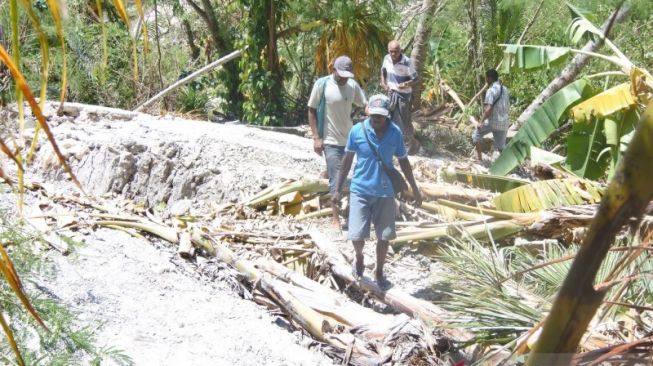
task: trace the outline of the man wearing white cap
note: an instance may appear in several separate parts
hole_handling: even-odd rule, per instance
[[[336,206],[341,198],[341,192],[356,154],[357,160],[350,187],[348,239],[352,241],[356,255],[355,271],[358,276],[362,276],[364,268],[363,246],[370,233],[370,225],[374,225],[377,240],[376,253],[376,268],[375,275],[377,282],[383,290],[391,285],[384,276],[383,268],[390,240],[396,238],[395,225],[395,215],[396,207],[394,195],[400,193],[396,181],[390,176],[400,174],[393,168],[393,156],[398,158],[401,169],[412,189],[416,205],[421,206],[421,196],[415,181],[400,128],[390,120],[390,101],[387,96],[378,94],[371,97],[368,106],[369,118],[353,127],[350,131],[332,202]]]
[[[308,119],[313,137],[313,147],[316,154],[325,156],[329,181],[330,193],[334,195],[336,178],[344,153],[344,149],[349,131],[353,124],[351,116],[352,112],[352,106],[364,107],[367,102],[363,90],[353,78],[353,64],[349,56],[340,56],[333,62],[332,74],[319,79],[314,84],[308,103]],[[333,224],[339,227],[339,207],[333,207]]]

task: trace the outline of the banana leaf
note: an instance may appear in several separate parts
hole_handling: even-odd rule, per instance
[[[525,180],[485,174],[479,174],[452,169],[444,169],[442,172],[442,176],[443,180],[450,183],[459,182],[478,188],[490,190],[496,192],[504,192],[509,190],[530,183]]]
[[[497,175],[506,175],[522,162],[529,156],[531,146],[540,146],[560,125],[560,121],[569,107],[588,96],[591,91],[590,87],[586,80],[581,79],[563,88],[557,92],[541,105],[535,112],[532,117],[528,119],[511,140],[501,154],[490,168],[490,174]]]
[[[603,118],[622,110],[628,109],[635,105],[636,100],[631,91],[631,85],[629,81],[604,91],[580,103],[571,109],[571,114],[576,122],[590,122],[592,118]]]
[[[586,124],[574,124],[572,132],[567,137],[567,156],[564,167],[580,177],[595,180],[604,176],[609,162],[606,155],[600,156],[602,151],[607,147],[605,135],[602,133],[604,121],[600,120],[595,122],[593,126]]]
[[[530,162],[532,167],[539,164],[554,165],[564,161],[565,157],[536,147],[531,145],[530,154]]]
[[[509,72],[512,68],[516,68],[524,70],[532,70],[546,67],[547,69],[552,65],[561,64],[570,54],[570,48],[566,47],[541,46],[531,45],[504,44],[504,59],[502,64],[504,72]]]
[[[564,206],[578,205],[599,202],[603,195],[604,188],[596,182],[581,179],[572,178],[568,179],[554,179],[535,182],[503,193],[495,198],[493,202],[497,210],[522,213],[533,212]]]

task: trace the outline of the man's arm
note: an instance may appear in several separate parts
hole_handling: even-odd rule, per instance
[[[323,151],[323,142],[319,135],[317,127],[317,112],[315,108],[308,107],[308,120],[310,128],[312,133],[313,139],[313,146],[314,150],[318,155],[322,155]]]
[[[490,117],[493,107],[491,104],[485,104],[484,107],[484,111],[480,119],[480,124],[483,124],[485,120],[486,120]],[[478,128],[479,126],[477,125],[476,127]]]
[[[405,158],[399,159],[399,164],[402,171],[404,175],[407,179],[411,187],[415,201],[415,206],[420,207],[422,203],[422,199],[421,194],[417,186],[410,163],[407,157]]]
[[[341,197],[341,192],[352,165],[355,153],[353,152],[346,151],[345,155],[342,160],[340,169],[338,173],[336,184],[335,192],[332,198],[332,203],[339,204]]]
[[[384,67],[381,68],[381,73],[380,84],[383,89],[383,90],[387,92],[389,87],[388,88],[387,81],[387,69]]]

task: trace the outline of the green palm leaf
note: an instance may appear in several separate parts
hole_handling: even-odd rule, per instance
[[[532,117],[527,120],[494,163],[490,169],[490,174],[497,175],[506,175],[529,156],[531,146],[540,146],[560,125],[560,121],[568,109],[580,100],[587,96],[590,92],[590,87],[586,80],[581,79],[565,87],[557,92],[541,105],[535,112]]]

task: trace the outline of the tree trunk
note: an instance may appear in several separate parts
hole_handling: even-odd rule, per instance
[[[553,80],[531,103],[521,114],[513,126],[514,130],[525,123],[544,102],[559,90],[566,86],[574,80],[589,61],[589,56],[586,54],[577,54],[562,71],[559,77]],[[602,31],[608,38],[611,25],[623,21],[630,10],[625,5],[610,17],[602,26]],[[592,40],[587,43],[581,50],[587,52],[596,52],[601,46],[603,42],[596,42]]]
[[[268,69],[271,73],[274,84],[273,89],[273,102],[283,106],[283,94],[277,91],[283,90],[283,80],[279,60],[277,45],[277,38],[276,19],[277,17],[276,0],[269,0],[268,9],[268,43],[267,47],[268,55]]]
[[[422,15],[418,23],[414,39],[414,43],[410,57],[417,74],[417,79],[412,88],[412,105],[414,111],[420,104],[422,89],[422,75],[424,67],[424,62],[428,49],[428,43],[433,25],[433,19],[438,4],[438,0],[424,0],[421,9]]]
[[[233,51],[233,42],[222,30],[227,28],[221,25],[215,13],[214,8],[210,0],[201,0],[202,7],[192,0],[185,0],[204,21],[210,32],[213,45],[213,51],[215,51],[220,55],[228,54]],[[237,63],[227,63],[224,67],[224,71],[221,75],[221,78],[228,91],[226,97],[230,103],[237,106],[234,110],[239,110],[240,106],[244,98],[241,92],[239,91],[240,81],[239,77],[240,71]],[[210,55],[206,55],[208,60]]]
[[[188,44],[191,51],[191,58],[194,62],[195,61],[199,58],[200,54],[200,50],[196,43],[195,44],[195,40],[190,23],[187,19],[183,19],[183,25],[186,33]]]
[[[468,60],[471,69],[471,73],[475,78],[473,82],[473,87],[475,91],[478,86],[483,84],[482,76],[483,70],[482,47],[478,21],[478,15],[477,10],[479,5],[477,0],[468,0],[466,10],[470,24],[469,33]]]

